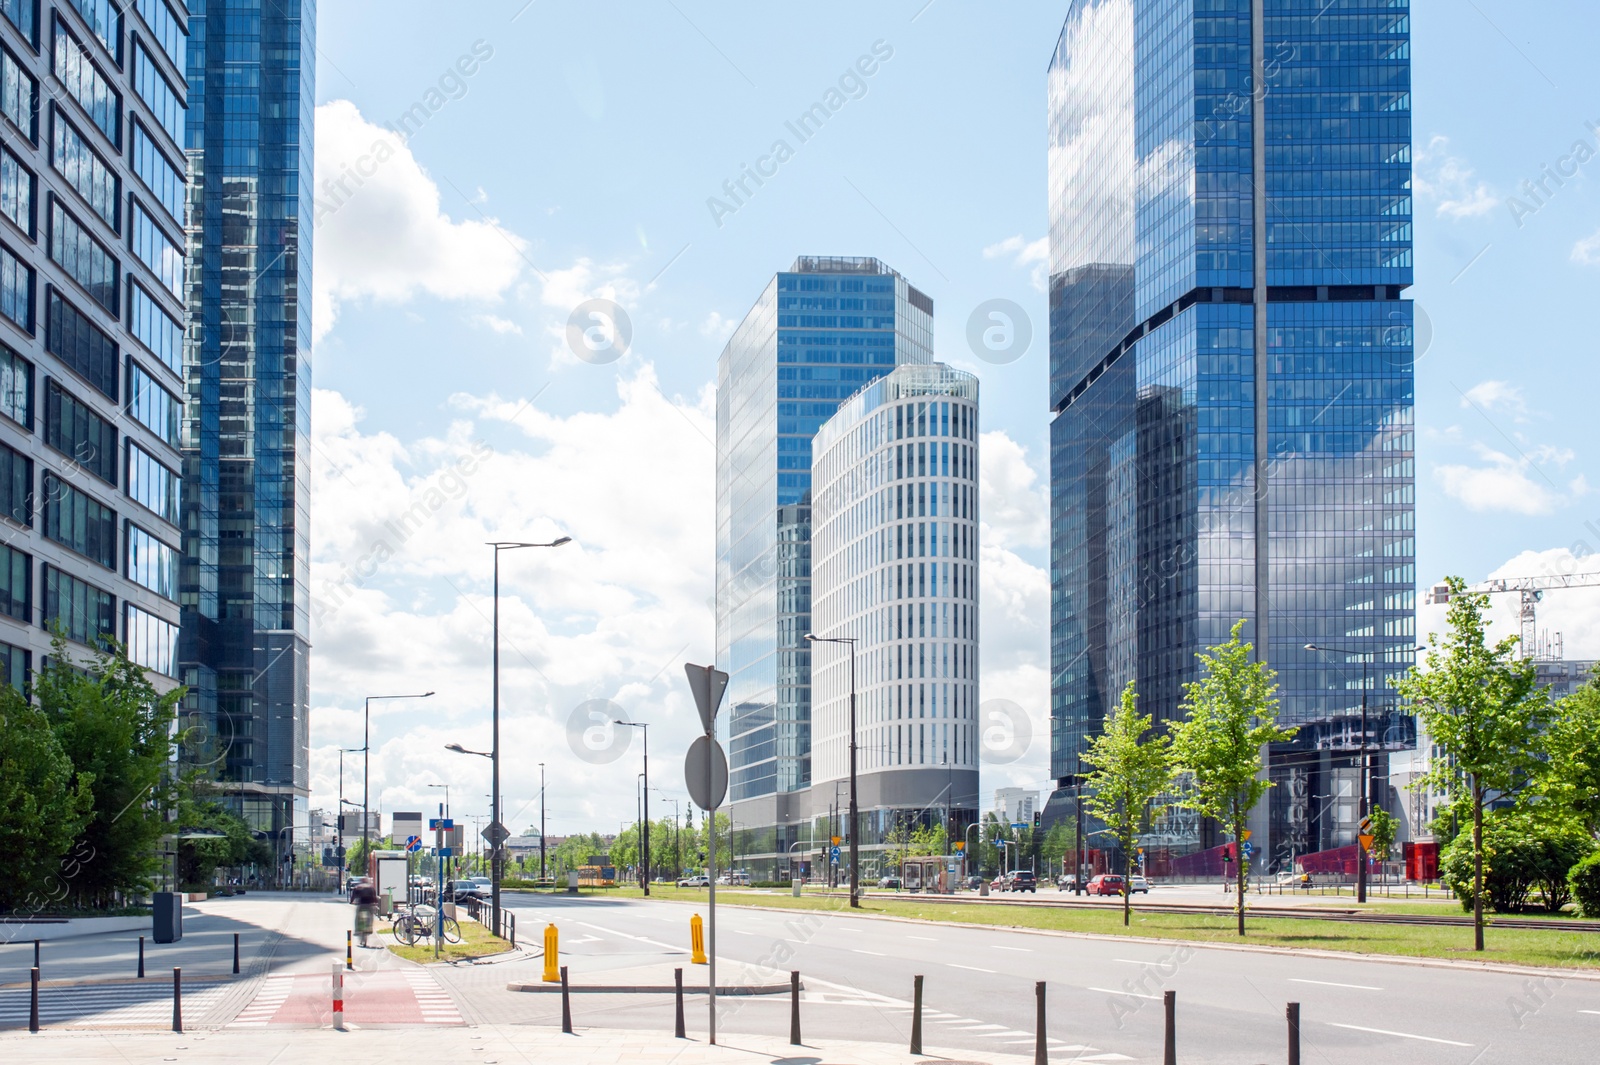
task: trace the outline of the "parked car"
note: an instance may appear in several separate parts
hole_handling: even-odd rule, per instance
[[[1130,886],[1130,894],[1137,893],[1149,894],[1149,882],[1143,875],[1135,875],[1131,877]]]
[[[879,879],[877,886],[882,889],[891,890],[901,890],[903,885],[901,878],[893,875],[885,875]]]
[[[447,882],[445,894],[447,901],[459,903],[471,899],[483,900],[489,898],[492,892],[490,885],[477,882],[477,880],[456,880]]]
[[[704,875],[697,875],[680,879],[675,883],[679,887],[706,887],[710,886],[710,881],[708,877]]]
[[[1101,896],[1122,894],[1125,886],[1124,878],[1120,875],[1114,874],[1100,874],[1095,876],[1088,882],[1087,889],[1088,894]]]
[[[1025,892],[1037,893],[1038,884],[1036,874],[1031,870],[1013,870],[1008,877],[1007,891],[1016,892]]]
[[[1077,876],[1071,874],[1063,874],[1056,879],[1056,885],[1060,891],[1076,891],[1078,886]]]
[[[994,878],[990,883],[990,888],[991,892],[999,892],[1007,890],[1008,886],[1008,878],[1007,874],[1001,873]]]

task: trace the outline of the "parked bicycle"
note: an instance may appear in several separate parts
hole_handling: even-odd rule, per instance
[[[441,928],[438,912],[431,906],[417,905],[408,911],[397,911],[394,917],[393,934],[398,941],[409,946],[432,937],[437,929]],[[442,919],[442,941],[453,944],[462,942],[461,928],[455,918],[445,915]]]

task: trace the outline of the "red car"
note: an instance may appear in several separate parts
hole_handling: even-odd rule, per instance
[[[1089,895],[1112,896],[1119,896],[1124,893],[1125,883],[1123,876],[1114,874],[1102,874],[1094,876],[1088,883],[1086,890]]]

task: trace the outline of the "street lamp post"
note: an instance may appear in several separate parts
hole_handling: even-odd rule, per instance
[[[1370,763],[1368,755],[1368,705],[1369,665],[1375,654],[1373,650],[1309,643],[1303,646],[1308,650],[1360,656],[1362,664],[1360,779],[1359,818],[1363,821],[1370,815]],[[1365,903],[1367,898],[1368,868],[1369,857],[1360,843],[1358,825],[1357,903]],[[1410,650],[1416,651],[1424,649],[1418,645]]]
[[[546,879],[546,853],[545,834],[546,830],[545,813],[545,763],[539,763],[540,775],[540,880]]]
[[[375,701],[431,697],[435,693],[431,691],[424,693],[414,694],[366,696],[364,703],[363,780],[362,825],[363,857],[370,863],[369,801],[370,759],[370,702]]]
[[[492,778],[491,812],[496,825],[500,824],[500,726],[499,615],[499,560],[501,551],[535,547],[559,547],[571,541],[570,537],[564,536],[547,543],[503,541],[488,542],[494,551],[492,621],[493,636],[492,659],[492,742],[491,746]],[[490,856],[491,883],[492,931],[496,937],[501,936],[501,883],[503,867],[503,840],[497,840],[492,845]]]
[[[648,897],[650,893],[649,880],[650,849],[648,807],[648,723],[615,720],[614,724],[641,729],[643,734],[643,784],[641,814],[641,860],[643,891],[644,896]]]
[[[856,687],[856,637],[822,637],[809,632],[804,638],[809,642],[824,642],[846,644],[850,650],[849,741],[849,816],[848,834],[850,859],[850,907],[860,908],[858,861],[858,843],[859,831],[857,785]]]
[[[1083,778],[1081,766],[1081,754],[1076,758],[1075,787],[1076,791],[1075,806],[1075,851],[1076,867],[1074,875],[1074,894],[1080,896],[1084,895],[1084,852],[1083,839],[1084,823],[1082,801],[1082,786]]]

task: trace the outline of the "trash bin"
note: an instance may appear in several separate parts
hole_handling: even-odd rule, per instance
[[[174,892],[154,892],[152,900],[153,905],[152,938],[155,943],[173,943],[182,939],[182,895]]]

